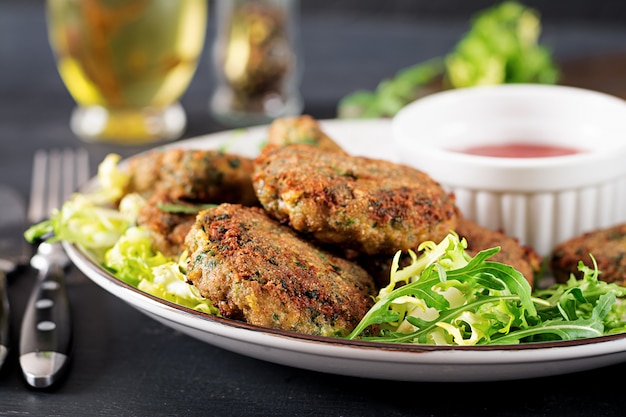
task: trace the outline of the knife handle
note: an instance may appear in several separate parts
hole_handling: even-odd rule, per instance
[[[24,377],[31,386],[38,388],[44,388],[52,385],[60,378],[67,367],[69,360],[72,341],[72,328],[69,299],[67,294],[63,267],[52,262],[39,276],[27,305],[21,327],[20,340],[20,363]]]
[[[7,281],[5,272],[0,269],[0,367],[2,366],[8,353],[9,346],[10,324],[10,312],[7,288]]]

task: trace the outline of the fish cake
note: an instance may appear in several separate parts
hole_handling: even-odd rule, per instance
[[[183,200],[196,203],[219,203],[223,202],[238,203],[246,205],[259,205],[251,181],[253,167],[251,159],[238,155],[225,153],[218,150],[201,150],[174,148],[163,150],[153,150],[130,159],[127,170],[131,178],[126,193],[136,192],[147,198],[157,193],[162,194],[173,200]]]
[[[270,147],[277,146],[286,146],[296,144],[308,144],[319,148],[342,153],[346,153],[338,144],[323,131],[318,121],[309,115],[303,115],[299,116],[278,118],[271,123],[268,128],[268,137],[266,146]]]
[[[292,145],[284,147],[265,149],[254,161],[253,184],[260,203],[270,214],[280,221],[324,244],[330,244],[368,254],[393,254],[399,250],[415,249],[423,241],[430,240],[438,242],[455,228],[457,216],[453,196],[445,191],[438,183],[425,173],[416,169],[387,161],[354,156],[325,150],[305,145]]]
[[[366,272],[356,264],[325,251],[300,237],[297,233],[268,216],[264,210],[258,207],[246,207],[234,204],[224,204],[200,212],[186,239],[189,256],[187,278],[208,299],[218,308],[222,316],[260,326],[293,331],[307,334],[329,336],[345,336],[355,327],[372,305],[375,292],[373,280]]]
[[[581,234],[555,246],[550,256],[550,267],[556,281],[562,283],[567,281],[572,273],[580,280],[583,275],[578,270],[578,264],[580,260],[590,268],[594,267],[590,254],[594,257],[600,272],[599,279],[606,282],[612,282],[626,287],[626,223],[624,223]]]
[[[510,265],[522,273],[532,288],[541,268],[542,259],[532,247],[520,244],[518,239],[507,235],[500,231],[493,230],[483,227],[471,220],[460,217],[457,226],[456,231],[460,238],[465,238],[468,244],[467,252],[472,256],[483,250],[499,246],[501,250],[488,260]]]

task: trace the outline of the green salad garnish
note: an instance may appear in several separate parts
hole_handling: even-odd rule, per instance
[[[79,245],[86,250],[106,269],[119,279],[147,293],[183,306],[211,314],[218,314],[217,310],[210,301],[201,296],[197,288],[187,283],[185,279],[186,265],[184,255],[179,259],[171,259],[154,249],[149,234],[145,229],[136,226],[137,213],[146,200],[136,193],[123,194],[130,178],[118,167],[119,155],[110,154],[100,163],[97,178],[97,187],[91,192],[77,193],[58,210],[53,211],[50,219],[29,228],[25,233],[25,238],[31,242],[47,236],[49,241],[65,241]],[[170,211],[187,213],[191,210],[198,211],[201,207],[183,207],[174,204],[165,208]]]
[[[390,284],[379,292],[375,304],[348,337],[352,339],[356,338],[372,325],[380,327],[375,336],[363,336],[361,339],[395,343],[415,343],[447,345],[513,344],[544,341],[579,339],[626,331],[626,324],[623,319],[626,312],[623,301],[618,298],[626,295],[626,288],[598,280],[598,270],[578,265],[585,277],[581,280],[571,278],[568,282],[532,292],[531,287],[522,274],[510,266],[488,260],[500,248],[492,248],[481,252],[472,258],[465,252],[466,242],[452,232],[441,243],[426,242],[419,248],[422,253],[419,257],[411,251],[411,265],[398,269],[399,252],[393,260]]]

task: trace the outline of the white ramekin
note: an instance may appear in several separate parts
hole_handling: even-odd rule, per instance
[[[554,245],[580,233],[626,221],[626,101],[608,94],[572,87],[548,85],[512,84],[449,90],[424,97],[406,106],[393,119],[392,128],[400,162],[413,166],[428,173],[456,196],[458,207],[465,216],[488,228],[501,230],[534,248],[542,256],[548,255]],[[471,155],[454,150],[477,145],[510,143],[522,142],[578,148],[583,151],[569,156],[525,158],[503,158]]]

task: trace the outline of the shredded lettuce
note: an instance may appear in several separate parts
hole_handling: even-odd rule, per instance
[[[106,253],[103,265],[113,273],[118,278],[136,287],[143,280],[153,281],[154,277],[151,268],[166,264],[169,260],[165,255],[153,249],[149,233],[144,229],[140,227],[130,227]]]
[[[161,253],[153,249],[149,233],[140,227],[131,227],[126,232],[106,254],[103,265],[119,279],[143,291],[174,303],[210,314],[218,313],[209,300],[202,297],[196,287],[189,284],[186,280],[184,272],[185,257],[176,262],[170,259]]]
[[[210,314],[218,314],[218,310],[212,306],[211,302],[200,295],[199,291],[186,281],[183,265],[180,260],[171,259],[154,249],[149,232],[136,224],[137,215],[145,200],[142,196],[134,193],[125,194],[130,178],[119,166],[120,156],[115,154],[110,154],[98,165],[97,186],[92,191],[74,194],[60,209],[53,212],[50,218],[29,228],[24,235],[30,243],[42,239],[49,241],[64,241],[82,246],[105,268],[119,279],[143,291],[163,299]]]
[[[579,268],[584,274],[584,279],[578,280],[573,277],[566,283],[533,293],[530,285],[521,273],[508,265],[487,260],[500,250],[493,248],[480,252],[473,259],[465,251],[466,243],[452,232],[439,245],[432,242],[421,245],[425,252],[419,257],[411,253],[411,265],[398,269],[399,252],[393,260],[390,284],[379,292],[375,304],[347,338],[400,343],[415,343],[445,345],[513,344],[555,340],[570,340],[626,331],[625,308],[618,298],[626,295],[626,288],[599,281],[597,267],[592,269],[580,264]],[[361,335],[376,325],[379,330],[373,335]]]
[[[138,285],[139,289],[180,305],[210,314],[218,315],[218,311],[209,300],[202,297],[196,287],[187,283],[186,281],[184,270],[180,263],[168,262],[168,263],[152,268],[154,279],[152,282],[147,280],[142,280]]]
[[[134,219],[130,218],[111,206],[123,196],[130,178],[118,166],[120,156],[116,154],[109,154],[99,165],[97,177],[97,186],[93,191],[84,193],[74,193],[70,200],[66,201],[60,209],[54,209],[50,218],[30,227],[24,234],[26,240],[32,243],[49,236],[49,241],[65,241],[79,244],[89,249],[98,250],[110,248],[124,232]]]
[[[120,169],[119,164],[121,157],[116,154],[108,154],[99,165],[97,177],[98,183],[98,188],[89,194],[90,198],[97,204],[110,204],[115,203],[124,196],[130,179],[127,173]]]
[[[93,200],[82,194],[76,193],[71,199],[64,203],[60,210],[54,210],[50,218],[27,229],[24,235],[27,241],[34,242],[40,239],[45,239],[51,242],[58,241],[64,241],[78,244],[94,252],[99,258],[109,248],[115,244],[129,226],[127,218],[121,213],[115,209],[96,205]]]
[[[545,321],[558,319],[562,317],[568,320],[573,320],[585,319],[593,315],[593,310],[605,302],[610,302],[610,307],[604,314],[602,319],[605,326],[605,334],[620,333],[626,331],[624,320],[626,316],[626,304],[623,299],[626,295],[626,288],[614,283],[609,283],[599,280],[600,271],[598,270],[595,258],[591,256],[594,265],[593,269],[587,266],[580,260],[578,264],[578,270],[583,273],[583,279],[578,279],[572,274],[566,283],[545,288],[535,290],[534,296],[546,301],[548,305],[538,307],[538,314]]]

